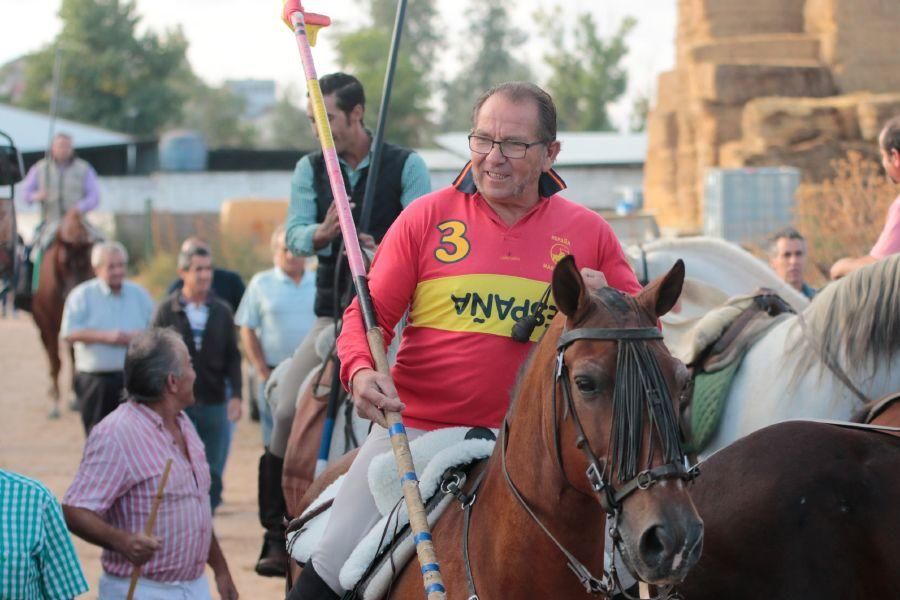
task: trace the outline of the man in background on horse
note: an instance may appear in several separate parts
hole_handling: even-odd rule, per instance
[[[72,290],[66,299],[61,329],[61,338],[74,345],[75,369],[74,389],[86,434],[107,415],[117,408],[121,400],[123,385],[123,370],[127,345],[134,336],[147,328],[154,309],[154,303],[145,289],[138,284],[125,280],[128,258],[127,250],[118,242],[105,242],[93,246],[90,260],[97,277],[80,284]]]
[[[292,180],[286,239],[287,246],[295,255],[316,256],[318,260],[314,309],[316,320],[292,358],[290,367],[275,390],[271,452],[278,457],[284,457],[293,422],[298,391],[309,372],[321,362],[315,350],[316,341],[323,329],[334,326],[349,301],[352,285],[346,258],[339,260],[342,244],[339,222],[322,151],[304,155],[297,164]],[[319,81],[345,185],[356,224],[360,223],[372,156],[373,133],[365,126],[365,91],[358,79],[344,72],[322,76]],[[379,174],[372,200],[371,220],[366,230],[360,232],[360,240],[367,249],[373,250],[400,212],[417,198],[431,191],[430,178],[426,164],[420,156],[407,148],[385,142],[382,151]],[[312,103],[307,106],[307,114],[316,136]],[[335,287],[336,271],[341,271],[342,276]]]
[[[641,289],[610,225],[597,214],[558,195],[565,185],[551,168],[560,150],[555,106],[549,94],[531,83],[517,82],[495,86],[483,94],[475,104],[469,144],[471,159],[451,186],[418,199],[394,222],[378,249],[369,274],[369,285],[379,324],[389,344],[395,323],[409,310],[409,322],[404,332],[391,378],[375,372],[355,299],[348,308],[338,345],[342,382],[351,390],[359,414],[375,422],[338,492],[326,530],[289,599],[338,598],[343,591],[337,574],[347,557],[380,516],[368,486],[368,466],[374,457],[391,449],[383,410],[401,411],[410,441],[433,429],[455,426],[499,428],[509,403],[517,371],[557,310],[547,292],[555,263],[570,253],[584,270],[587,284],[594,289],[605,282],[625,292],[636,293]],[[534,329],[513,333],[513,327],[528,314],[535,315]]]
[[[189,351],[197,377],[194,386],[195,403],[185,409],[203,441],[212,481],[210,489],[211,507],[213,511],[222,503],[222,479],[231,439],[231,423],[239,420],[242,412],[240,394],[242,387],[241,356],[237,346],[237,336],[232,313],[228,305],[211,290],[212,272],[212,257],[206,245],[192,245],[178,254],[178,273],[183,281],[183,288],[173,293],[158,305],[151,324],[156,327],[172,327],[180,334]]]
[[[97,207],[100,196],[96,172],[90,164],[75,155],[71,136],[65,133],[58,133],[53,139],[48,158],[41,159],[30,169],[23,184],[22,194],[25,201],[30,204],[39,203],[41,219],[32,239],[32,249],[44,250],[54,238],[59,222],[67,211],[76,210],[82,215]]]
[[[804,281],[804,273],[808,255],[805,238],[795,228],[789,227],[777,232],[770,237],[769,250],[769,264],[779,277],[809,299],[813,298],[817,291]]]
[[[879,237],[869,254],[861,257],[848,257],[840,259],[831,267],[830,275],[833,280],[838,279],[865,265],[873,263],[890,255],[900,253],[900,194],[889,207],[885,224]],[[900,183],[900,115],[887,122],[879,136],[879,148],[883,166],[888,177],[895,183]]]
[[[257,273],[251,280],[235,317],[235,322],[240,328],[243,347],[259,378],[260,391],[257,395],[264,448],[259,464],[258,481],[259,518],[265,532],[262,550],[255,568],[258,574],[266,576],[285,576],[287,563],[283,521],[286,509],[281,482],[284,458],[273,455],[269,449],[272,433],[272,410],[266,400],[263,390],[272,370],[283,361],[289,359],[309,331],[314,321],[315,274],[305,270],[305,258],[294,254],[287,246],[285,240],[285,226],[276,227],[271,237],[274,268]]]
[[[209,501],[210,477],[202,442],[184,410],[194,404],[194,383],[196,376],[188,349],[176,332],[166,329],[154,329],[137,335],[129,344],[124,365],[124,385],[129,398],[91,432],[77,474],[62,503],[69,530],[87,541],[104,548],[101,559],[103,569],[98,592],[100,600],[125,599],[133,570],[141,568],[136,598],[179,598],[187,600],[210,600],[205,564],[211,565],[218,591],[222,599],[234,600],[239,597],[214,531]],[[171,464],[152,534],[144,534],[168,460]]]

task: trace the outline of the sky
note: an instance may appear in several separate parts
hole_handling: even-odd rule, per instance
[[[281,90],[291,90],[298,100],[305,91],[300,60],[292,34],[279,20],[281,0],[136,0],[138,11],[142,18],[140,27],[161,31],[181,25],[189,41],[188,57],[195,72],[210,84],[219,84],[228,79],[274,79]],[[515,0],[512,17],[519,28],[531,32],[530,41],[521,50],[540,81],[547,75],[541,58],[548,49],[544,40],[535,31],[535,14],[550,7],[553,18],[547,20],[549,27],[561,21],[572,24],[577,13],[589,6],[601,35],[605,37],[614,33],[623,17],[630,15],[637,18],[638,24],[627,40],[630,52],[623,62],[629,72],[629,87],[625,97],[611,109],[614,122],[621,127],[626,126],[632,100],[637,96],[655,94],[656,74],[673,67],[676,12],[676,0],[559,0],[546,4],[531,0]],[[0,11],[4,25],[0,41],[0,64],[39,48],[52,40],[62,27],[57,15],[61,0],[0,0]],[[449,34],[436,71],[449,78],[460,69],[458,40],[464,16],[458,13],[475,0],[436,0]],[[337,29],[352,29],[366,23],[362,0],[304,0],[304,9],[330,15]],[[319,75],[337,70],[334,35],[326,28],[313,51]]]

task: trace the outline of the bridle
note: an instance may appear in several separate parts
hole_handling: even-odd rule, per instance
[[[564,406],[563,420],[571,414],[576,430],[576,446],[584,452],[587,462],[586,477],[606,514],[611,543],[606,544],[602,578],[598,579],[560,543],[534,512],[513,482],[507,468],[506,453],[510,426],[508,417],[504,422],[501,434],[501,461],[505,479],[513,495],[534,521],[566,557],[568,565],[588,593],[611,596],[617,589],[631,599],[627,591],[623,589],[616,574],[615,559],[616,546],[621,539],[618,529],[624,500],[639,490],[645,490],[666,479],[691,480],[697,475],[696,469],[688,469],[669,392],[655,357],[647,347],[647,342],[662,339],[662,333],[655,327],[633,328],[580,328],[564,332],[557,342],[557,356],[552,399],[555,444],[558,465],[568,483],[574,487],[563,469],[558,411],[557,388],[561,389]],[[610,461],[600,460],[592,448],[576,409],[570,386],[564,351],[579,340],[617,341],[618,349]],[[648,408],[651,427],[657,431],[665,464],[636,472],[643,441],[643,410]],[[620,485],[616,487],[612,480],[611,461],[615,461]],[[669,588],[661,588],[659,598],[669,598]],[[653,462],[653,432],[648,462]]]

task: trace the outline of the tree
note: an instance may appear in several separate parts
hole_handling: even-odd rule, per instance
[[[645,131],[646,130],[650,109],[650,100],[648,95],[641,94],[633,99],[629,125],[629,130],[636,133]]]
[[[171,83],[171,79],[179,70],[188,69],[186,58],[187,41],[179,28],[162,35],[149,32],[138,38],[135,30],[139,20],[133,0],[63,0],[59,13],[64,25],[56,41],[61,47],[62,71],[59,94],[59,115],[120,131],[143,135],[155,134],[166,123],[177,121],[184,98]],[[21,102],[23,106],[44,112],[50,104],[55,47],[52,43],[27,58],[25,90]]]
[[[287,90],[272,109],[267,119],[270,126],[266,133],[264,142],[267,147],[282,149],[314,150],[319,148],[319,143],[314,136],[306,111],[297,106],[290,100],[291,90]]]
[[[187,96],[188,100],[184,106],[182,118],[179,126],[201,132],[210,148],[225,147],[253,147],[256,142],[257,132],[253,126],[243,121],[244,100],[224,87],[211,87],[198,79],[196,85]]]
[[[591,13],[582,13],[577,19],[574,31],[574,47],[568,48],[566,42],[566,27],[547,32],[547,37],[555,51],[545,56],[545,62],[551,69],[551,75],[546,85],[557,106],[560,129],[572,131],[598,130],[607,131],[614,129],[609,117],[607,107],[624,93],[627,86],[627,73],[620,63],[628,51],[625,38],[636,25],[636,20],[631,17],[624,18],[617,32],[607,41],[600,39]]]
[[[460,54],[462,67],[456,77],[442,86],[445,106],[445,110],[441,122],[444,130],[468,130],[471,126],[471,108],[478,96],[493,85],[508,81],[532,79],[531,72],[527,65],[514,56],[514,51],[527,41],[527,34],[512,26],[506,0],[487,2],[472,0],[468,12],[468,30],[462,37],[466,41]]]
[[[436,11],[433,0],[412,0],[408,5],[394,78],[385,136],[386,140],[412,146],[425,143],[433,127],[429,119],[431,91],[431,80],[436,49],[440,40],[435,25]],[[337,45],[341,68],[357,77],[363,85],[367,96],[366,125],[374,129],[380,104],[396,12],[396,2],[392,0],[369,0],[371,25],[341,35]]]

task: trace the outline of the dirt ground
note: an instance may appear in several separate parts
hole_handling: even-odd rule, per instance
[[[0,412],[3,416],[0,426],[0,468],[30,476],[42,482],[61,500],[76,471],[83,451],[84,437],[79,415],[64,408],[61,420],[48,420],[46,416],[51,404],[46,393],[48,386],[47,363],[36,329],[29,314],[20,313],[16,318],[0,319]],[[250,421],[245,406],[245,417],[237,426],[225,474],[224,502],[214,518],[214,526],[242,599],[272,599],[285,597],[283,579],[258,577],[253,569],[262,542],[262,530],[257,519],[257,469],[261,448],[259,425]],[[101,572],[99,548],[73,537],[76,550],[91,590],[79,598],[96,598],[96,588]],[[69,377],[67,369],[61,378],[66,399],[69,395]]]

